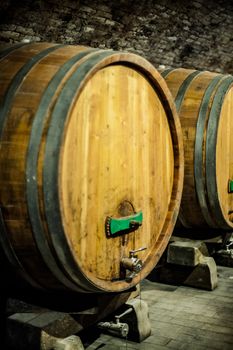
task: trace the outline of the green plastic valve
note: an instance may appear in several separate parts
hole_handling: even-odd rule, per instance
[[[233,193],[233,180],[229,180],[228,183],[228,191],[229,193]]]
[[[119,218],[107,217],[106,220],[106,232],[108,236],[110,236],[125,232],[125,231],[129,231],[130,232],[135,230],[139,228],[138,227],[142,225],[143,215],[142,211],[139,212],[129,216]]]

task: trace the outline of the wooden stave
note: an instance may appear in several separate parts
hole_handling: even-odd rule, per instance
[[[44,288],[29,274],[28,274],[18,258],[10,241],[8,238],[7,231],[4,221],[1,208],[0,209],[0,225],[1,233],[0,237],[2,246],[5,254],[9,262],[16,270],[19,274],[21,276],[30,284],[34,287],[39,288]],[[8,105],[6,104],[7,96],[11,97],[14,93],[24,78],[25,72],[31,68],[31,65],[27,62],[21,69],[17,74],[18,75],[17,82],[13,81],[12,85],[8,87],[8,88],[5,94],[5,98],[4,105],[0,112],[1,117],[0,120],[0,138],[3,132],[5,122],[5,118],[7,117],[6,109],[10,108],[11,101],[8,97]],[[20,44],[18,45],[14,45],[5,49],[1,51],[0,55],[1,59],[3,59],[16,50],[26,45],[24,44]],[[43,56],[40,52],[38,58],[38,59],[38,62],[42,55]],[[3,109],[5,105],[5,110]]]
[[[204,138],[207,111],[208,107],[208,102],[213,95],[215,94],[215,90],[219,82],[222,78],[222,75],[217,75],[212,81],[209,85],[206,90],[201,104],[198,116],[197,125],[197,130],[195,142],[195,154],[194,158],[195,158],[194,170],[195,174],[195,182],[197,190],[197,194],[203,216],[206,222],[210,227],[214,228],[218,227],[216,223],[209,210],[209,202],[205,195],[205,188],[206,184],[205,175],[204,176],[202,165],[205,160],[203,159],[203,155],[201,151],[202,146]]]
[[[6,58],[6,56],[12,52],[13,51],[24,46],[25,45],[27,44],[24,43],[20,43],[16,44],[7,46],[3,45],[5,46],[0,47],[0,60]]]

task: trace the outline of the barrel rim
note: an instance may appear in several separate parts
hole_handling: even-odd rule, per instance
[[[228,76],[220,85],[217,90],[213,101],[208,123],[207,131],[206,148],[206,179],[207,191],[210,207],[219,226],[220,227],[225,230],[228,230],[233,227],[233,223],[224,215],[218,196],[218,188],[216,178],[216,152],[218,132],[218,128],[221,112],[222,106],[226,95],[231,87],[233,83],[233,76]],[[213,155],[213,150],[215,151]]]
[[[71,85],[74,90],[72,93],[72,101],[77,98],[88,79],[97,71],[102,68],[114,63],[124,64],[130,64],[139,69],[154,86],[160,94],[165,109],[168,115],[169,123],[173,142],[176,146],[174,150],[175,157],[174,172],[174,176],[177,180],[173,187],[168,212],[172,211],[171,219],[166,218],[162,232],[156,248],[161,247],[161,254],[165,247],[170,237],[177,217],[181,196],[183,181],[183,147],[181,133],[181,127],[172,100],[171,95],[164,81],[154,67],[147,61],[137,55],[119,52],[107,52],[98,53],[88,62],[83,63],[83,66],[78,69],[67,82],[67,87],[63,89],[58,98],[52,114],[46,141],[43,175],[43,185],[45,204],[45,211],[52,240],[58,256],[70,277],[76,281],[77,263],[69,249],[65,234],[63,230],[62,219],[59,206],[59,191],[58,178],[60,162],[60,153],[56,152],[58,144],[60,145],[65,133],[65,123],[67,126],[67,117],[73,106],[69,98],[66,108],[63,102],[68,100],[65,94],[69,92]],[[129,284],[124,281],[114,282],[114,287],[118,282],[118,287],[117,291],[127,289],[133,286],[139,282],[142,274],[149,273],[159,258],[160,254],[156,254],[152,263],[152,258],[146,266],[146,269]],[[79,270],[85,283],[90,290],[93,291],[93,284],[81,270]],[[107,291],[107,287],[104,289],[98,285],[98,291]],[[124,282],[124,287],[122,288],[122,282]],[[58,248],[62,245],[62,250]]]

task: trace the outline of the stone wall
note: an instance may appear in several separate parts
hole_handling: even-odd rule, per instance
[[[40,41],[48,41],[75,44],[82,44],[102,48],[112,48],[116,50],[126,50],[137,53],[145,57],[157,66],[162,65],[169,67],[190,67],[228,73],[233,73],[233,2],[225,0],[172,0],[147,1],[143,0],[91,1],[84,0],[80,1],[74,0],[0,0],[0,42],[6,42],[15,43],[23,40]]]

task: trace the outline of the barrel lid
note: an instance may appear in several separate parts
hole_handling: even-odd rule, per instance
[[[225,225],[232,229],[233,225],[233,193],[231,183],[233,179],[233,139],[231,133],[233,129],[233,80],[229,78],[227,92],[222,96],[222,100],[223,98],[218,125],[216,143],[216,175],[217,191],[218,201],[221,208],[222,214],[226,223]]]
[[[79,73],[82,77],[82,66],[71,78],[61,93],[54,108],[48,133],[44,169],[44,186],[47,218],[50,231],[55,233],[51,236],[59,258],[65,261],[64,265],[73,280],[75,280],[76,266],[92,288],[104,291],[117,291],[127,289],[137,283],[149,273],[159,259],[169,240],[178,212],[183,172],[180,151],[180,125],[166,86],[155,69],[144,60],[134,55],[112,54],[92,70],[90,61],[85,63],[90,69],[78,84]],[[143,216],[142,224],[128,230],[120,230],[111,236],[106,228],[106,218],[136,217],[141,211]],[[140,259],[143,267],[130,279],[125,278],[128,272],[122,261],[131,257]],[[57,156],[51,157],[54,152],[58,154],[57,164],[59,172],[50,173],[49,162],[52,168]],[[62,139],[59,150],[49,141]]]

